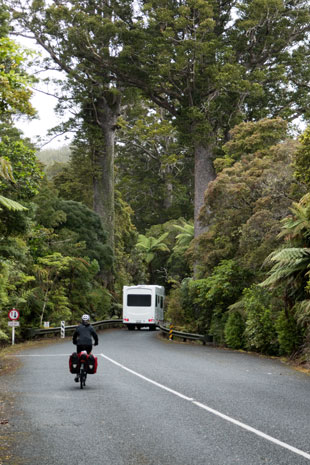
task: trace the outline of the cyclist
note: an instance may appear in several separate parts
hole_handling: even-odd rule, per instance
[[[77,345],[77,353],[79,353],[85,349],[89,355],[92,350],[92,337],[94,340],[94,345],[97,346],[98,344],[98,337],[92,325],[90,325],[90,315],[84,314],[81,319],[81,323],[76,329],[73,335],[73,344]]]
[[[94,339],[94,345],[97,346],[98,344],[98,337],[94,329],[90,323],[90,315],[84,314],[81,319],[81,323],[76,329],[73,335],[73,344],[77,345],[77,354],[85,350],[89,355],[92,350],[92,339]],[[74,381],[79,382],[79,375],[77,374]]]

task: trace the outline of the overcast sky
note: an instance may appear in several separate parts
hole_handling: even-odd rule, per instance
[[[57,103],[57,99],[53,97],[33,89],[33,95],[31,99],[32,104],[38,113],[38,117],[31,121],[28,120],[24,117],[16,122],[16,126],[23,131],[23,133],[36,144],[38,136],[41,140],[36,146],[44,148],[59,148],[59,147],[69,143],[63,135],[52,140],[52,137],[47,135],[48,130],[59,124],[62,120],[56,115],[54,109]],[[42,54],[42,49],[35,45],[33,41],[27,39],[14,37],[14,40],[23,46],[33,50],[38,51]],[[36,84],[36,88],[52,93],[52,86],[47,87],[47,85],[40,83]],[[47,73],[42,73],[41,75],[42,79],[47,77]],[[42,145],[46,143],[51,140],[47,145]],[[32,70],[30,68],[29,73],[31,74]]]
[[[55,148],[65,144],[64,137],[59,137],[53,140],[46,145],[43,146],[46,142],[50,140],[51,136],[47,136],[47,131],[61,122],[61,120],[55,115],[54,108],[56,104],[56,99],[35,91],[31,101],[38,113],[38,118],[31,121],[27,120],[24,118],[16,122],[16,126],[23,131],[24,135],[30,138],[34,142],[36,143],[38,137],[40,137],[39,147],[44,146],[41,148]]]

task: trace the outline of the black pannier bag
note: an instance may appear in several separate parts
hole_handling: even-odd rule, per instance
[[[75,374],[79,372],[79,367],[80,369],[79,362],[79,357],[77,353],[75,351],[69,358],[69,368],[70,372]]]
[[[97,370],[97,363],[98,363],[97,359],[98,358],[91,354],[88,355],[87,372],[89,374],[95,374]]]

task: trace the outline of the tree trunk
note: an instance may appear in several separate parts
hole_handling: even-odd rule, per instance
[[[164,205],[164,209],[167,210],[170,208],[171,208],[173,201],[173,185],[171,181],[169,180],[168,182],[166,179],[165,184],[165,188],[166,186],[165,192]]]
[[[44,298],[42,310],[40,317],[40,328],[43,324],[43,319],[48,299],[48,294],[49,290],[47,289],[44,295]]]
[[[195,147],[195,191],[194,210],[195,232],[195,239],[207,229],[202,226],[198,219],[200,210],[204,203],[204,195],[209,183],[215,179],[216,175],[215,170],[213,164],[213,148],[212,144],[206,145],[201,144],[203,143],[197,143]]]
[[[97,105],[97,111],[96,118],[101,130],[100,142],[96,141],[92,149],[92,158],[94,171],[93,178],[93,190],[94,194],[93,201],[93,210],[101,217],[104,228],[107,232],[108,236],[108,243],[114,251],[114,229],[115,221],[114,198],[114,150],[116,122],[119,115],[120,100],[117,96],[113,105],[109,105],[105,99],[100,100]]]

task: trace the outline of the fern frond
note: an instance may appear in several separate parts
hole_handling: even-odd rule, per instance
[[[292,248],[286,248],[276,251],[269,256],[271,262],[279,262],[288,263],[299,259],[305,257],[309,257],[310,259],[310,248],[306,248],[296,247],[295,248],[291,247]]]
[[[13,200],[0,195],[0,204],[9,210],[16,211],[24,211],[28,209],[19,203]]]
[[[302,325],[309,325],[310,321],[310,300],[308,299],[303,301],[299,302],[295,305],[297,320],[298,323]]]
[[[15,182],[13,175],[12,167],[10,162],[5,158],[4,157],[0,157],[0,176],[3,178],[12,182]]]

